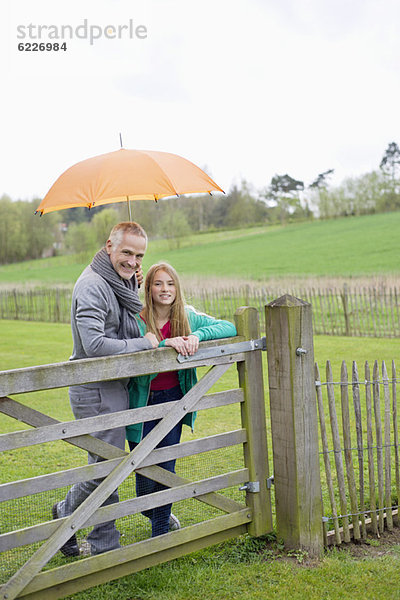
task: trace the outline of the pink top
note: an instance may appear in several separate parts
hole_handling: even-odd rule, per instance
[[[179,381],[177,371],[169,371],[171,372],[160,373],[151,381],[150,390],[152,391],[167,390],[179,385]],[[160,330],[162,339],[166,339],[171,337],[171,324],[169,320]]]

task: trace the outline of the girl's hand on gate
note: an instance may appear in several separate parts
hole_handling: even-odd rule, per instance
[[[186,345],[186,338],[182,336],[177,336],[179,337],[169,338],[165,340],[165,346],[168,346],[173,348],[180,354],[184,355],[184,356],[188,355],[188,351]]]
[[[195,354],[197,352],[199,345],[199,338],[195,335],[190,335],[184,338],[185,340],[186,348],[187,352],[190,356]]]

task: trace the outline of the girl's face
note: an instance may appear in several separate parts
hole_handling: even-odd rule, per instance
[[[153,303],[155,307],[167,306],[171,306],[174,301],[176,297],[176,288],[174,280],[166,271],[162,270],[158,270],[155,274],[151,288],[151,292]]]

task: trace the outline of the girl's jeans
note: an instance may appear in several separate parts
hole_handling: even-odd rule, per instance
[[[144,511],[143,514],[151,520],[152,526],[152,537],[154,537],[169,532],[169,518],[171,513],[172,503],[167,505]],[[184,396],[179,385],[170,389],[150,392],[148,406],[179,400]],[[137,496],[141,496],[167,489],[166,486],[138,474],[136,476],[136,490]],[[179,444],[182,430],[182,422],[179,422],[161,441],[156,447],[159,448]],[[143,438],[159,423],[159,419],[154,421],[145,422],[143,426]],[[175,466],[176,458],[157,465],[171,472],[175,472]],[[129,441],[129,446],[131,451],[138,445],[134,442]]]

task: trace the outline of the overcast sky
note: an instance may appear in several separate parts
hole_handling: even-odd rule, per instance
[[[67,0],[3,0],[0,7],[1,96],[0,192],[15,198],[43,197],[57,177],[71,165],[88,157],[118,149],[120,131],[126,148],[161,150],[180,154],[207,170],[224,190],[245,178],[258,189],[268,185],[273,175],[286,173],[309,184],[322,170],[335,169],[335,182],[376,169],[389,142],[400,142],[400,2],[396,0],[218,0]],[[18,52],[18,42],[67,42],[67,51]],[[54,39],[61,27],[70,25],[75,38]],[[90,41],[90,26],[97,36],[102,29],[101,38]],[[39,24],[49,29],[42,28],[42,40],[37,39]],[[138,36],[128,32],[141,25]]]

